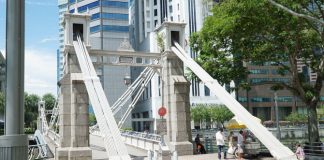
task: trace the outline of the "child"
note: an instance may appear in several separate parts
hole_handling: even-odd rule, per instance
[[[295,153],[297,157],[298,160],[304,160],[305,155],[304,151],[299,143],[298,145],[297,143],[297,148]]]

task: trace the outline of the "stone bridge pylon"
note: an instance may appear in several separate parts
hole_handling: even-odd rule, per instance
[[[130,159],[125,145],[122,141],[120,133],[115,120],[113,114],[96,73],[90,57],[96,57],[100,54],[99,60],[114,53],[118,60],[113,63],[118,63],[119,53],[111,51],[99,51],[91,50],[89,39],[89,26],[90,16],[76,13],[73,14],[67,13],[64,16],[65,36],[64,55],[65,59],[64,70],[64,75],[60,83],[61,94],[59,114],[60,120],[59,132],[60,138],[59,147],[56,151],[56,160],[76,159],[89,160],[93,158],[89,144],[88,107],[90,103],[93,107],[101,133],[103,134],[105,146],[109,159],[128,160]],[[119,54],[129,58],[133,56],[134,62],[128,62],[128,65],[138,66],[155,67],[162,68],[162,78],[164,85],[163,103],[168,111],[166,120],[167,126],[167,130],[166,143],[171,152],[177,151],[178,155],[189,155],[193,153],[193,149],[191,141],[190,118],[189,87],[189,83],[184,76],[183,62],[172,52],[170,47],[174,45],[173,40],[183,45],[184,41],[184,31],[185,23],[180,23],[164,22],[157,30],[158,34],[164,35],[165,50],[162,55],[159,53],[141,53],[132,51],[128,52],[123,51]],[[147,64],[139,64],[134,60],[142,57],[146,60],[149,59],[155,63]]]

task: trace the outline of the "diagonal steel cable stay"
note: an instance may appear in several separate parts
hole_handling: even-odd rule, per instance
[[[132,95],[141,87],[143,83],[148,77],[149,73],[153,71],[153,68],[149,67],[146,67],[140,74],[138,77],[128,88],[121,96],[113,105],[111,108],[114,114],[118,112],[121,108],[121,107],[125,105],[126,102],[130,99],[131,99],[131,95]]]
[[[144,76],[144,81],[137,86],[139,86],[138,90],[135,95],[135,96],[132,101],[129,105],[121,120],[119,121],[118,126],[120,128],[122,127],[125,121],[133,109],[138,100],[145,90],[145,89],[154,75],[155,73],[155,71],[151,68],[150,68],[148,73],[145,75]]]
[[[237,101],[233,97],[214,79],[201,67],[190,57],[186,53],[182,47],[175,41],[175,47],[170,48],[184,63],[196,76],[200,78],[203,83],[217,96],[219,100],[223,102],[227,107],[232,112],[242,121],[263,144],[267,147],[270,152],[276,159],[281,160],[297,160],[295,155],[289,148],[285,146],[277,139],[262,125],[254,120],[253,116]]]
[[[124,113],[122,118],[118,124],[119,129],[122,127],[126,120],[129,115],[134,108],[135,105],[138,101],[141,95],[144,93],[145,89],[156,72],[156,70],[151,67],[146,67],[140,74],[137,78],[128,88],[123,94],[114,104],[111,108],[114,115],[118,113],[124,106],[125,108],[125,103],[134,96],[134,97]],[[98,130],[98,128],[97,124],[95,125],[90,127],[90,134]]]
[[[120,133],[107,99],[104,93],[104,91],[95,70],[85,45],[81,40],[80,36],[78,36],[77,41],[73,41],[73,45],[76,53],[83,76],[84,82],[96,117],[98,124],[103,136],[105,146],[109,159],[114,160],[129,160],[131,159],[128,153],[125,145],[122,140]]]

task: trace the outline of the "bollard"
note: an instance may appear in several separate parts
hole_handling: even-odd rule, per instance
[[[147,153],[148,160],[153,160],[153,152],[150,150],[148,150]]]

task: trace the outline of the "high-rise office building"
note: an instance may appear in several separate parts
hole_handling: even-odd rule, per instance
[[[68,0],[63,3],[59,3],[60,12],[62,9],[62,16],[67,12],[71,13],[82,14],[87,14],[91,15],[90,28],[90,40],[91,50],[116,51],[119,47],[122,41],[129,38],[128,0]],[[108,100],[111,105],[118,99],[127,88],[123,80],[126,75],[130,75],[130,68],[125,66],[115,66],[97,65],[95,67]],[[118,122],[123,114],[123,110],[122,109],[115,117]],[[64,63],[60,61],[59,64],[60,64],[59,69],[62,69]],[[60,25],[60,32],[62,30],[60,33],[60,38],[63,33],[63,29]],[[64,52],[59,52],[61,58],[63,53]],[[125,123],[126,127],[129,125]],[[60,41],[62,45],[64,44]]]
[[[62,25],[64,14],[65,13],[67,12],[68,4],[68,0],[58,0],[59,16],[59,49],[57,51],[57,81],[58,81],[62,78],[63,74],[63,66],[64,62],[63,55],[64,37],[64,29]]]
[[[189,43],[189,38],[193,32],[199,31],[200,28],[202,28],[204,19],[209,15],[212,15],[210,11],[215,1],[195,0],[134,0],[130,2],[130,41],[134,48],[139,51],[153,52],[157,52],[159,51],[157,46],[155,29],[159,27],[164,21],[183,22],[187,23],[185,30],[186,43],[184,48],[191,57],[196,57],[196,53],[190,50]],[[155,118],[159,118],[157,115],[157,110],[161,105],[161,78],[157,75],[155,75],[143,95],[142,98],[135,108],[132,113],[132,128],[139,131],[148,130],[152,132],[156,129]],[[197,80],[191,80],[190,97],[190,102],[192,106],[199,104],[221,104],[217,97],[210,92],[209,89]],[[132,68],[132,76],[136,77],[142,69],[140,68]]]

